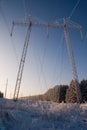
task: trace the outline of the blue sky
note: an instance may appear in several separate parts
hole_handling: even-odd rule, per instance
[[[25,40],[26,32],[27,27],[25,27],[15,26],[13,33],[13,37],[11,39],[10,34],[12,23],[14,19],[15,21],[24,19],[26,11],[26,14],[30,14],[32,19],[34,20],[51,22],[55,22],[62,18],[67,17],[70,15],[77,2],[77,0],[0,0],[0,89],[3,93],[5,90],[6,79],[8,78],[8,86],[7,97],[13,97],[13,94],[15,86],[18,69],[18,65],[20,61],[21,54],[23,46]],[[28,51],[24,68],[24,71],[21,86],[20,92],[20,96],[30,95],[43,93],[45,92],[50,88],[57,84],[69,84],[73,77],[72,74],[71,67],[69,61],[66,45],[65,39],[64,38],[63,29],[49,29],[49,38],[47,38],[46,28],[40,27],[32,27],[32,30],[30,38]],[[86,59],[87,53],[87,18],[86,14],[87,10],[87,1],[85,0],[79,0],[79,3],[75,11],[72,15],[71,20],[72,20],[81,25],[82,24],[84,37],[82,41],[78,30],[69,30],[70,38],[74,54],[77,69],[79,80],[79,81],[83,79],[83,78],[87,79],[87,57]]]

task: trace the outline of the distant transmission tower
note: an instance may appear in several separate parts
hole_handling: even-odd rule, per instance
[[[6,81],[5,93],[5,99],[7,95],[7,91],[8,83],[8,78]]]
[[[28,30],[27,32],[25,41],[22,54],[20,63],[18,73],[15,87],[14,96],[14,100],[17,100],[18,98],[20,86],[22,77],[23,70],[26,56],[28,46],[31,29],[31,26],[38,26],[36,27],[42,26],[47,28],[47,32],[48,32],[48,28],[62,28],[64,31],[65,38],[67,46],[68,53],[69,55],[70,63],[72,68],[73,78],[76,82],[76,88],[77,98],[77,102],[80,102],[81,97],[80,95],[80,91],[78,83],[79,82],[78,77],[78,76],[77,72],[74,58],[72,49],[69,37],[68,29],[76,29],[80,31],[81,35],[82,38],[82,27],[79,25],[75,23],[68,18],[63,18],[61,22],[61,20],[55,23],[50,23],[37,21],[33,21],[29,19],[25,20],[20,22],[20,21],[13,22],[13,26],[16,25],[27,26],[28,26]],[[13,28],[12,26],[12,31],[13,29]]]

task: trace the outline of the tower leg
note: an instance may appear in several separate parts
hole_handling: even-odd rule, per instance
[[[80,103],[81,99],[81,94],[79,86],[79,82],[76,68],[74,57],[71,44],[70,45],[69,33],[68,33],[66,24],[64,24],[64,33],[67,47],[69,57],[71,66],[72,68],[73,77],[76,85],[75,84],[76,88],[77,100],[78,103]]]

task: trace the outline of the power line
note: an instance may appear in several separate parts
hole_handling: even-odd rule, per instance
[[[40,83],[41,74],[43,74],[43,76],[46,87],[47,89],[47,84],[45,76],[43,69],[45,58],[47,50],[46,46],[45,46],[42,59],[44,60],[41,62],[39,54],[38,57],[39,55],[39,60],[41,68],[39,77],[39,81]]]
[[[43,55],[43,59],[42,57],[43,61],[42,63],[39,55],[38,53],[37,57],[38,55],[38,59],[40,66],[40,72],[38,81],[40,84],[41,74],[43,74],[43,77],[46,88],[47,90],[47,84],[45,76],[43,69],[44,60],[45,60],[46,51],[46,47],[45,47]],[[25,20],[27,17],[27,9],[25,0],[23,0],[23,8],[24,8]],[[41,22],[41,19],[40,19],[36,17],[34,18],[37,19],[39,21],[40,20]],[[36,59],[36,55],[34,55],[35,57],[35,61]],[[33,47],[33,49],[34,49],[34,48]]]
[[[58,49],[57,58],[55,65],[53,77],[54,80],[57,81],[58,81],[58,75],[56,75],[56,78],[55,75],[57,71],[57,66],[56,68],[59,57],[59,53],[61,52],[61,48],[63,51],[62,47],[64,39],[64,34],[63,34],[58,45]],[[59,70],[61,71],[59,75],[59,77],[62,72],[62,69]],[[62,56],[64,54],[61,54],[61,58]],[[61,63],[62,65],[62,61],[61,59]],[[55,80],[54,78],[55,77]]]
[[[69,16],[70,19],[74,13],[80,2],[80,0],[78,0],[71,12]]]
[[[41,60],[41,59],[39,54],[37,52],[38,59],[40,66],[40,70],[38,82],[40,83],[41,75],[42,74],[43,74],[43,78],[46,88],[47,89],[48,89],[47,84],[46,78],[44,73],[43,68],[44,60],[46,52],[46,47],[44,51],[43,58],[42,57],[43,61],[42,63]]]
[[[64,50],[64,37],[63,35],[62,43],[62,47],[61,56],[60,67],[59,80],[59,84],[61,84],[62,73],[63,71],[63,62]]]
[[[39,53],[37,53],[36,47],[35,49],[32,45],[32,49],[34,53],[33,54],[36,64],[37,70],[36,68],[38,77],[38,82],[39,86],[41,86],[40,82],[41,76],[42,73],[44,83],[47,90],[48,88],[47,87],[47,83],[45,74],[43,69],[43,65],[44,61],[41,61],[41,59]],[[40,71],[39,73],[38,66],[39,64],[40,66]],[[43,56],[44,58],[45,55],[45,51]],[[43,57],[42,59],[44,59]]]
[[[25,0],[23,0],[23,7],[24,11],[25,19],[27,18],[27,9]]]
[[[10,30],[7,19],[4,12],[3,11],[1,5],[0,8],[0,12],[3,19],[5,23],[7,30],[9,34],[10,37]],[[13,39],[11,36],[10,38],[13,49],[16,60],[18,65],[19,65],[19,62],[16,50]]]

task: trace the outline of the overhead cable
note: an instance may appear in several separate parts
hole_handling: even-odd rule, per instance
[[[80,0],[78,0],[71,12],[69,16],[70,19],[74,13],[76,10],[76,9],[78,6],[80,2]]]

